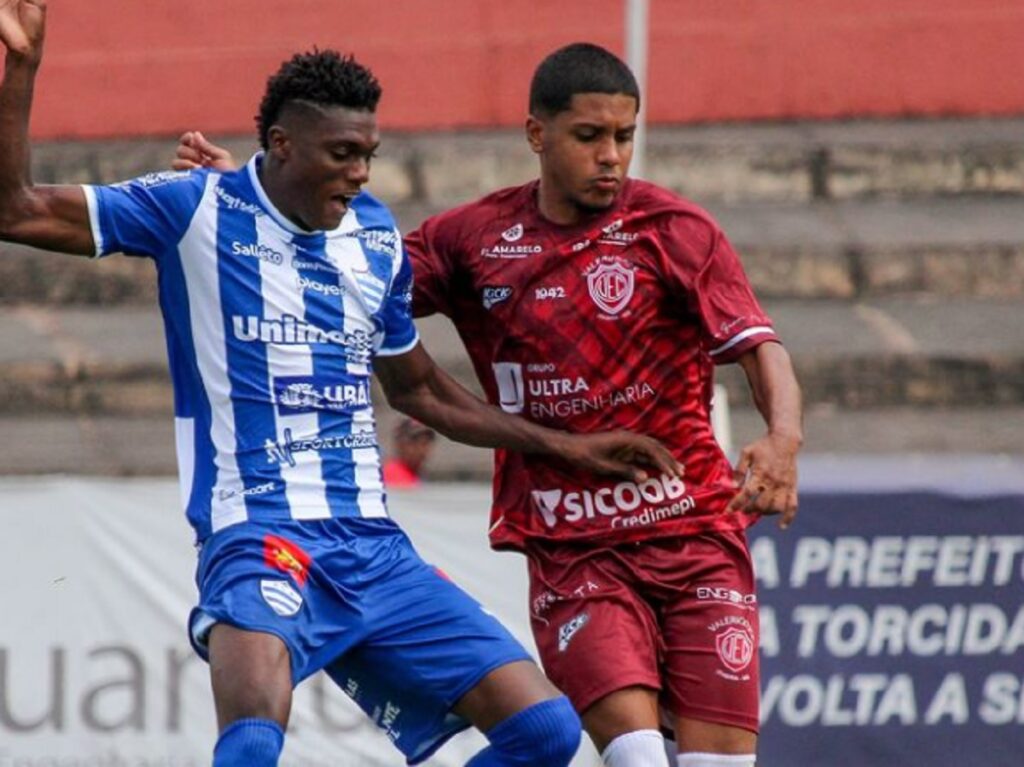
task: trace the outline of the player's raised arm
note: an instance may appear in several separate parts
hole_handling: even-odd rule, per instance
[[[800,389],[788,354],[779,343],[767,342],[746,352],[737,360],[746,374],[757,406],[768,427],[766,434],[743,448],[736,469],[736,478],[740,488],[730,505],[729,510],[781,515],[779,522],[784,529],[790,525],[797,512],[797,475],[796,458],[803,441]]]
[[[541,453],[557,456],[587,471],[624,477],[640,483],[648,476],[648,469],[679,477],[683,470],[665,447],[655,439],[623,430],[582,435],[550,429],[509,414],[480,400],[439,368],[421,345],[417,344],[410,352],[394,356],[378,356],[373,365],[390,406],[419,420],[453,440],[481,447],[497,447],[529,453]]]
[[[34,186],[31,180],[28,128],[35,78],[42,58],[46,9],[43,0],[0,0],[0,38],[6,49],[4,78],[0,86],[0,220],[0,239],[22,243],[45,249],[87,255],[95,253],[85,193],[78,186]]]

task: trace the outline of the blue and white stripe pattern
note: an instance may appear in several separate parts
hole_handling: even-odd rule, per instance
[[[302,605],[303,599],[299,592],[286,580],[275,580],[263,579],[260,583],[260,591],[266,603],[279,615],[283,617],[289,617],[297,614]]]
[[[419,342],[411,317],[411,270],[391,213],[368,193],[358,195],[338,228],[330,232],[308,232],[297,227],[274,207],[259,184],[259,154],[241,171],[222,174],[206,170],[156,174],[112,187],[85,187],[98,255],[116,252],[154,257],[158,268],[161,305],[175,395],[176,432],[183,504],[200,540],[223,527],[249,520],[312,520],[343,516],[386,517],[374,417],[369,397],[373,356],[402,354]]]

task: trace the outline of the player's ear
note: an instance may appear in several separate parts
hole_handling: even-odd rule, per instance
[[[267,152],[276,156],[280,161],[288,158],[291,152],[291,141],[287,130],[279,124],[275,124],[270,127],[267,133]]]
[[[534,153],[541,154],[543,147],[544,122],[532,115],[527,117],[525,127],[526,135],[529,146]]]

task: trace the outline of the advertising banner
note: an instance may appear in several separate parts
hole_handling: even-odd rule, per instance
[[[1009,767],[1024,764],[1024,484],[1019,462],[1002,466],[995,460],[947,466],[926,476],[926,467],[868,462],[851,476],[822,476],[803,492],[798,523],[783,533],[767,519],[752,530],[751,547],[759,582],[762,688],[759,767],[898,765]]]
[[[1024,762],[1024,462],[975,461],[924,466],[878,461],[821,461],[805,464],[800,516],[792,529],[781,533],[768,518],[751,529],[751,547],[758,578],[761,631],[762,716],[758,767],[901,767],[905,765],[1011,767]],[[5,529],[4,586],[0,593],[0,767],[197,767],[208,764],[216,736],[207,667],[191,650],[184,629],[195,598],[193,549],[173,480],[103,480],[51,477],[0,481],[0,509]],[[490,552],[486,543],[489,488],[478,485],[427,485],[420,491],[391,494],[391,511],[427,560],[438,565],[501,619],[531,652],[525,562],[516,554]],[[283,766],[397,767],[405,762],[383,733],[322,674],[299,686]],[[458,767],[486,743],[471,731],[456,737],[427,763],[431,767]],[[573,767],[595,767],[601,763],[587,740]]]

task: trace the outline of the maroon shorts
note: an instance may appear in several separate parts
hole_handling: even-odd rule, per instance
[[[669,714],[758,731],[758,616],[753,571],[744,532],[724,532],[601,548],[553,542],[535,542],[527,550],[530,578],[531,626],[546,673],[581,713],[610,692],[635,685],[659,690],[662,708]]]

